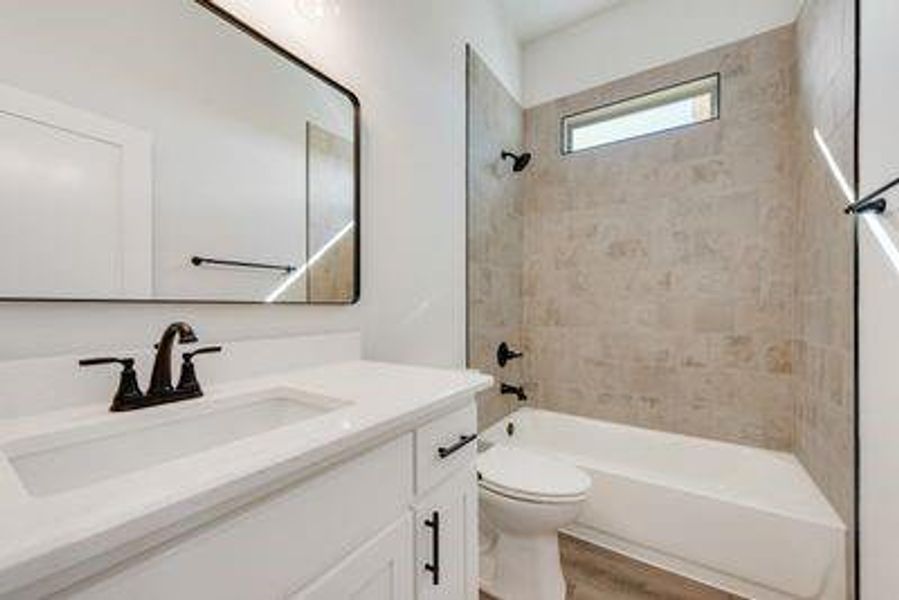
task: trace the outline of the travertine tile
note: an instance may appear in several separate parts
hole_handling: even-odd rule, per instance
[[[796,284],[798,341],[794,346],[793,360],[796,377],[796,453],[849,527],[847,556],[852,557],[854,455],[853,442],[853,305],[852,224],[839,209],[849,200],[844,196],[814,140],[814,130],[819,132],[847,181],[854,180],[855,49],[854,40],[855,4],[849,0],[817,0],[805,3],[797,25],[799,71],[797,113],[797,144],[802,161],[799,166],[796,257],[799,268]]]
[[[535,153],[535,165],[524,186],[524,322],[530,355],[525,378],[534,383],[541,406],[591,417],[782,449],[793,445],[793,348],[796,332],[794,239],[796,210],[794,156],[795,30],[786,27],[527,110],[525,114],[526,146]],[[559,120],[566,114],[717,71],[722,73],[722,119],[711,123],[566,156],[559,154]],[[768,373],[760,383],[752,378]]]
[[[846,201],[812,136],[818,130],[848,180],[853,181],[854,129],[854,7],[851,0],[806,0],[798,23],[527,110],[524,114],[480,61],[473,67],[473,115],[469,209],[470,364],[509,380],[526,382],[533,405],[579,415],[795,452],[852,529],[853,423],[852,223],[839,210]],[[559,154],[559,124],[561,116],[713,72],[722,74],[722,118],[715,122],[567,156]],[[655,577],[634,569],[627,585],[608,573],[596,574],[604,559],[590,555],[593,574],[572,584],[571,598],[719,598],[728,596],[677,596],[678,591],[645,585]],[[491,163],[501,147],[525,147],[535,155],[531,166],[521,177],[503,177]],[[521,343],[527,359],[501,372],[491,362],[499,339]],[[482,427],[512,410],[515,403],[492,392],[480,397]]]
[[[522,380],[521,364],[513,363],[501,370],[496,363],[496,347],[504,340],[515,348],[522,345],[523,285],[523,233],[524,225],[522,188],[523,178],[512,174],[508,163],[499,162],[502,150],[521,151],[523,144],[523,110],[473,50],[469,64],[469,134],[468,157],[469,166],[468,223],[468,365],[493,375],[498,379],[518,383]],[[479,426],[483,429],[512,411],[513,404],[509,396],[500,396],[497,387],[478,394]]]

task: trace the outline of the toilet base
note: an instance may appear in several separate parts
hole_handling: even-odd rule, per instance
[[[490,550],[481,553],[481,589],[499,600],[565,600],[566,586],[561,567],[557,533],[553,534],[521,536],[496,533],[495,542]]]
[[[516,457],[516,449],[503,450],[508,464],[502,465],[503,454],[491,455],[496,462],[484,477],[479,486],[481,579],[484,591],[500,600],[565,600],[567,586],[563,576],[559,551],[558,530],[575,521],[585,501],[591,481],[587,475],[570,465],[552,462],[537,455],[523,452]],[[527,484],[514,477],[535,470],[554,485],[534,479]],[[504,470],[505,480],[518,487],[503,486]],[[496,446],[487,452],[498,452]]]

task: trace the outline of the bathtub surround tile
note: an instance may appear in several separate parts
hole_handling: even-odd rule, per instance
[[[851,0],[817,0],[805,3],[797,25],[798,64],[797,145],[801,159],[798,177],[798,205],[796,255],[799,273],[796,281],[798,342],[794,349],[796,380],[796,453],[849,528],[847,556],[852,556],[853,530],[854,449],[853,434],[853,306],[852,223],[840,210],[848,201],[829,168],[814,137],[816,130],[832,154],[848,183],[854,182],[854,68],[854,39],[855,7]]]
[[[511,381],[524,381],[534,406],[581,416],[794,452],[849,526],[848,543],[852,543],[853,514],[852,223],[839,211],[846,199],[823,158],[813,133],[817,130],[850,183],[854,176],[854,8],[851,0],[806,0],[798,23],[533,108],[522,112],[482,66],[483,110],[494,116],[471,127],[495,128],[468,157],[487,166],[472,169],[470,220],[470,364]],[[717,71],[722,75],[722,118],[716,122],[567,156],[559,151],[559,121],[563,115]],[[572,540],[563,539],[563,563],[570,580],[569,599],[734,598],[716,590],[685,589],[678,579]],[[526,148],[535,154],[530,168],[519,178],[502,178],[487,165],[502,144]],[[501,372],[494,367],[493,353],[499,338],[522,344],[527,357]],[[480,398],[482,425],[493,422],[515,408],[514,402],[491,393]]]
[[[477,54],[472,49],[469,54],[468,235],[468,365],[511,383],[522,381],[520,361],[513,361],[504,370],[498,367],[495,356],[498,343],[505,341],[514,347],[522,347],[522,316],[524,308],[522,297],[524,209],[521,191],[522,177],[512,174],[509,164],[500,162],[502,150],[519,151],[523,148],[523,110]],[[496,387],[478,395],[479,425],[483,429],[511,412],[513,404],[509,396],[500,396]]]
[[[523,320],[527,378],[533,385],[535,403],[540,407],[637,425],[779,449],[794,447],[794,347],[799,337],[796,327],[794,242],[796,215],[794,147],[796,79],[795,28],[786,27],[527,110],[524,125],[526,146],[535,153],[534,168],[525,175],[523,245]],[[564,115],[718,71],[722,77],[722,119],[681,130],[565,156],[559,150],[559,121]]]

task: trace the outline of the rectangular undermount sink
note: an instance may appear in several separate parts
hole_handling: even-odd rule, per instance
[[[34,496],[45,496],[78,488],[198,453],[232,442],[316,417],[348,405],[341,401],[288,388],[277,388],[246,395],[193,403],[189,401],[121,414],[103,422],[11,442],[2,449],[27,491]]]

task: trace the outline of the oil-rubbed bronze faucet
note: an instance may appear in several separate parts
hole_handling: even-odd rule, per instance
[[[172,384],[172,371],[171,367],[172,355],[172,349],[176,336],[180,344],[192,343],[196,342],[197,338],[192,328],[186,322],[175,322],[167,327],[156,347],[156,354],[150,382],[146,395],[147,404],[157,404],[182,399],[175,397],[177,393]]]
[[[221,346],[203,348],[184,354],[181,375],[178,386],[172,387],[172,349],[176,339],[181,344],[197,342],[197,337],[190,326],[183,322],[176,322],[167,327],[156,347],[156,354],[149,388],[145,395],[140,391],[133,358],[102,358],[88,359],[80,361],[80,366],[88,366],[117,363],[123,366],[118,390],[109,409],[114,412],[130,411],[167,403],[196,398],[203,396],[202,388],[197,380],[193,360],[196,355],[222,352]]]

